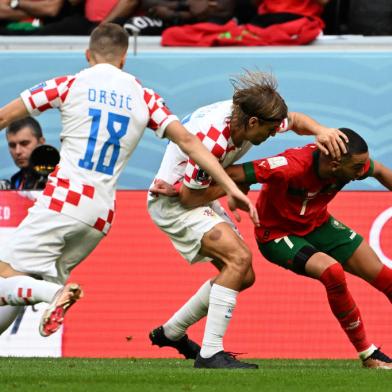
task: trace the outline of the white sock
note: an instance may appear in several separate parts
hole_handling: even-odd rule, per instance
[[[42,280],[38,280],[28,276],[19,275],[7,278],[0,278],[0,305],[20,305],[33,304],[41,302],[45,302],[50,303],[57,291],[63,287],[63,286]]]
[[[213,283],[210,294],[208,314],[205,329],[202,346],[200,354],[203,358],[209,358],[218,352],[223,350],[223,338],[231,318],[236,302],[238,291],[233,290]]]
[[[209,300],[211,288],[211,283],[208,279],[200,288],[167,322],[163,325],[165,336],[172,340],[179,340],[185,335],[187,328],[197,322],[207,314],[208,310]]]
[[[17,306],[0,306],[0,335],[10,326],[17,316],[18,316],[19,312],[23,310],[23,307]]]
[[[361,352],[358,352],[359,357],[361,360],[365,360],[366,359],[371,355],[373,354],[373,352],[377,350],[377,348],[373,343],[369,348]]]

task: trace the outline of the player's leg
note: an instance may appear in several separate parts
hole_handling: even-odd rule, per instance
[[[0,309],[0,335],[5,331],[8,329],[8,328],[13,322],[17,317],[19,313],[23,310],[23,307],[17,306],[11,306],[7,305],[9,306],[1,306]]]
[[[57,309],[62,308],[62,312],[58,312],[59,325],[53,332],[61,325],[65,311],[83,295],[78,284],[63,285],[65,281],[58,279],[58,266],[57,262],[61,256],[67,238],[73,233],[81,238],[79,225],[85,225],[71,218],[40,207],[34,206],[8,242],[6,247],[0,249],[0,273],[2,277],[0,281],[0,296],[2,304],[18,305],[33,304],[40,302],[48,302],[51,308]],[[43,332],[40,327],[40,333],[47,337],[52,331]]]
[[[322,229],[320,233],[313,234],[311,238],[314,242],[309,242],[309,236],[302,238],[294,236],[289,236],[263,244],[259,244],[260,250],[267,259],[272,262],[302,275],[317,279],[324,285],[331,310],[347,336],[359,354],[361,359],[367,359],[377,348],[368,341],[362,319],[358,308],[348,289],[343,268],[335,259],[315,248],[314,243],[318,241],[319,245],[322,241],[322,235],[326,234]]]
[[[235,225],[225,213],[218,203],[211,205],[190,210],[183,207],[178,203],[173,203],[174,200],[161,197],[149,201],[148,209],[152,219],[157,226],[168,235],[177,251],[187,260],[191,263],[213,260],[200,254],[201,242],[203,236],[219,223],[227,222],[229,227],[235,229]],[[196,322],[207,314],[209,304],[211,287],[210,279],[202,285],[198,291],[162,326],[150,332],[150,339],[152,343],[161,347],[168,346],[176,348],[179,352],[190,358],[195,358],[201,347],[189,340],[185,332],[188,327]],[[241,288],[251,285],[254,280],[253,270],[251,268],[246,274]],[[224,263],[214,259],[214,264],[219,271],[224,267]]]
[[[254,273],[252,267],[252,257],[249,248],[227,223],[220,223],[214,227],[202,237],[200,253],[215,260],[219,260],[223,265],[223,267],[215,279],[211,288],[209,300],[209,305],[202,347],[199,355],[195,362],[195,367],[222,368],[256,368],[256,365],[246,364],[236,360],[223,350],[223,338],[230,321],[236,304],[236,299],[239,292],[243,286],[243,282],[247,278],[249,282],[254,280]]]
[[[33,304],[41,302],[51,302],[55,294],[60,290],[62,286],[57,284],[36,279],[26,274],[16,270],[7,263],[0,261],[0,306],[8,305],[17,306],[21,306]]]
[[[64,244],[61,250],[61,254],[57,259],[55,266],[56,271],[55,276],[47,277],[47,279],[62,284],[68,280],[70,272],[94,250],[104,236],[101,232],[84,223],[79,221],[75,222],[72,218],[66,216],[67,226],[66,230],[62,233],[64,240]],[[43,336],[49,336],[58,330],[63,323],[65,314],[79,299],[83,297],[83,291],[78,283],[67,283],[56,295],[52,300],[48,308],[43,313],[39,327],[40,334]],[[72,229],[69,226],[71,223]]]
[[[336,260],[340,262],[344,269],[361,277],[368,281],[372,281],[378,277],[383,269],[381,263],[375,254],[366,243],[361,236],[344,224],[331,217],[326,223],[306,237],[319,249],[324,251]],[[375,345],[371,345],[367,350],[358,351],[364,367],[390,369],[392,368],[392,360],[378,349]]]
[[[365,240],[364,240],[344,265],[346,270],[347,271],[365,280],[377,289],[386,295],[389,301],[392,302],[392,269],[383,264],[377,255]]]
[[[207,315],[209,304],[209,299],[213,280],[209,279],[197,291],[181,308],[174,313],[172,317],[161,326],[151,331],[149,337],[152,343],[161,347],[169,346],[175,348],[187,359],[195,359],[200,350],[200,346],[195,342],[189,339],[186,333],[187,329],[194,324]],[[244,281],[241,291],[254,283],[254,274],[250,270]],[[217,261],[211,261],[220,271],[223,267],[222,263]]]

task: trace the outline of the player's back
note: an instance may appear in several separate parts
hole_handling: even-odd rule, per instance
[[[144,93],[143,89],[134,77],[109,64],[98,64],[79,73],[75,77],[67,97],[61,107],[63,129],[61,133],[62,141],[60,167],[63,175],[76,181],[105,187],[106,191],[111,192],[114,188],[120,173],[138,142],[149,120],[149,114],[147,106],[143,98]]]
[[[57,108],[61,111],[62,123],[60,161],[54,172],[50,174],[46,187],[38,199],[37,204],[80,220],[104,232],[108,231],[114,215],[115,205],[115,188],[118,177],[141,137],[147,125],[156,129],[158,136],[163,136],[164,124],[173,120],[155,93],[142,87],[134,77],[109,64],[98,64],[75,75],[52,79],[23,92],[21,96],[30,113],[38,114],[50,108]]]

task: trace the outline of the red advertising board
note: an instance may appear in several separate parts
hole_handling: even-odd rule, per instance
[[[117,196],[118,210],[112,230],[93,253],[73,272],[72,279],[82,284],[85,290],[85,297],[68,313],[64,327],[62,351],[64,356],[83,357],[176,357],[174,350],[154,348],[148,340],[148,331],[161,324],[210,277],[214,276],[215,270],[207,264],[188,265],[173,249],[167,237],[155,227],[146,211],[146,191],[120,191]],[[330,312],[323,287],[318,282],[295,275],[265,261],[259,253],[253,237],[253,228],[245,214],[239,226],[246,241],[252,249],[257,280],[254,286],[239,296],[236,309],[225,339],[225,348],[231,351],[246,353],[244,357],[272,358],[355,358],[355,352]],[[388,210],[392,204],[392,192],[341,192],[331,204],[330,210],[336,218],[344,222],[368,239],[387,263],[392,259],[392,212]],[[384,296],[364,282],[354,277],[349,277],[348,282],[350,289],[360,308],[370,340],[379,345],[388,353],[392,353],[392,337],[390,330],[392,319],[390,304]],[[6,198],[3,191],[0,196],[0,206],[9,205],[9,220],[0,219],[0,227],[17,221],[16,216],[22,216],[21,209],[26,213],[26,205],[20,206],[21,197],[9,192]],[[204,321],[188,330],[190,337],[200,342],[202,338]],[[258,192],[252,192],[251,197],[255,199]]]

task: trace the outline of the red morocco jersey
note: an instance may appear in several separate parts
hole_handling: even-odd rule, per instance
[[[330,216],[327,209],[328,204],[347,183],[340,183],[333,179],[321,179],[318,174],[318,162],[320,152],[315,144],[310,144],[300,148],[289,149],[275,157],[248,162],[243,165],[247,181],[263,183],[256,205],[260,220],[260,226],[255,229],[257,241],[266,242],[289,235],[304,236],[325,222]],[[369,160],[364,169],[362,179],[372,174],[373,168],[373,162]]]
[[[152,128],[159,137],[163,137],[167,125],[177,119],[165,106],[162,99],[153,91],[142,87],[135,77],[109,64],[98,64],[73,76],[65,76],[46,81],[22,93],[21,97],[28,111],[35,116],[51,108],[58,108],[61,113],[62,123],[60,161],[54,172],[50,174],[46,187],[36,203],[79,220],[107,234],[114,217],[116,184],[120,174],[147,127]]]

